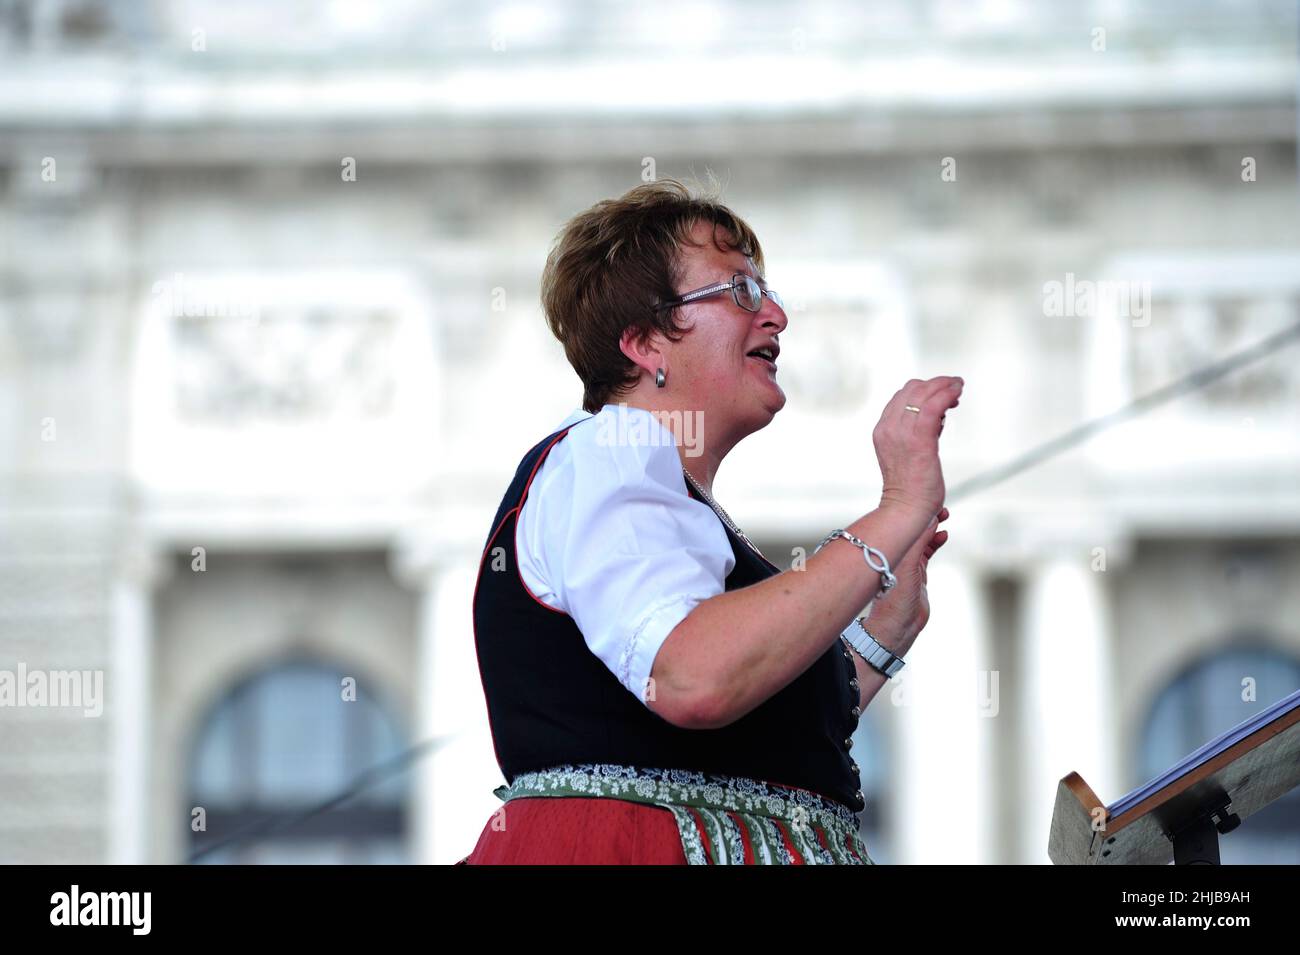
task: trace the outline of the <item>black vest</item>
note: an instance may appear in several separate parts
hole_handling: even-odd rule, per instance
[[[570,430],[566,427],[542,440],[525,455],[500,505],[481,558],[473,602],[475,644],[497,760],[508,783],[518,774],[566,764],[608,763],[646,768],[672,768],[747,777],[811,790],[841,802],[856,812],[863,808],[859,779],[849,751],[857,719],[856,671],[848,650],[839,639],[795,680],[743,717],[718,729],[684,729],[666,721],[637,699],[587,646],[573,618],[538,602],[522,584],[514,546],[516,522],[532,481],[550,450]],[[754,552],[723,524],[736,559],[724,587],[732,591],[779,573],[779,568]]]

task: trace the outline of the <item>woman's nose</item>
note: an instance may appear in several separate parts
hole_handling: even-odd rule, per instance
[[[786,328],[788,324],[788,317],[783,308],[775,303],[772,299],[765,297],[759,316],[762,320],[761,324],[763,328],[774,327],[778,333]]]

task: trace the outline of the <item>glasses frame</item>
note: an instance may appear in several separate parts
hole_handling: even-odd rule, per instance
[[[655,312],[718,295],[730,290],[735,304],[742,309],[752,314],[756,314],[761,311],[763,296],[769,297],[784,313],[783,302],[779,294],[745,273],[738,272],[733,274],[731,281],[723,283],[718,283],[688,292],[652,307]],[[738,291],[739,285],[752,283],[759,291],[757,308],[747,308],[739,299]]]

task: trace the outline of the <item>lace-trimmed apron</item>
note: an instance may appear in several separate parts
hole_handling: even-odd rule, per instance
[[[585,764],[521,774],[510,784],[493,791],[507,804],[514,799],[543,797],[566,798],[608,798],[664,808],[673,814],[687,864],[874,864],[858,831],[857,818],[849,808],[811,791],[752,779],[680,770],[644,769],[607,764]]]

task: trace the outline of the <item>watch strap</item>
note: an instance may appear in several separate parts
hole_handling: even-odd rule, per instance
[[[859,619],[855,619],[840,635],[872,667],[887,677],[892,679],[904,666],[906,662],[880,643],[868,632]]]

